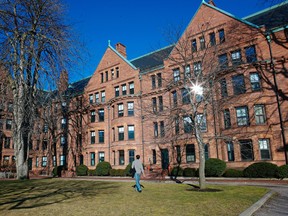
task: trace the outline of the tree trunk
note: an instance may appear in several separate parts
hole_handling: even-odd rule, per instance
[[[200,189],[206,189],[206,185],[205,168],[205,156],[204,151],[203,144],[198,145],[199,147],[199,157],[200,161],[199,166],[199,185]]]

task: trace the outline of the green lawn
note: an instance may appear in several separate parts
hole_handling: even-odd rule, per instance
[[[211,216],[222,215],[238,215],[265,194],[267,190],[263,188],[244,186],[209,186],[209,188],[221,190],[216,192],[200,192],[188,190],[192,186],[175,184],[142,182],[145,187],[142,193],[135,192],[132,187],[133,183],[121,182],[107,182],[79,180],[43,179],[41,180],[19,181],[0,181],[0,215],[70,215],[104,215],[162,215],[177,215],[181,216],[188,215],[207,215]]]

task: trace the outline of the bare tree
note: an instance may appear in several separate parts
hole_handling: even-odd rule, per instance
[[[29,143],[32,135],[35,116],[36,96],[37,90],[42,87],[49,88],[48,83],[55,87],[54,81],[59,77],[59,72],[65,68],[71,53],[68,28],[64,23],[62,19],[63,13],[61,2],[56,0],[2,0],[0,3],[0,28],[1,60],[9,72],[12,79],[13,101],[14,105],[13,114],[13,139],[15,150],[17,173],[17,179],[24,179],[29,178],[28,167]]]

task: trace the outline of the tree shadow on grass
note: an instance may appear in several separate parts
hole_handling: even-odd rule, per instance
[[[112,194],[120,187],[117,184],[109,182],[67,181],[56,181],[38,180],[36,181],[27,181],[22,182],[16,181],[12,183],[1,185],[1,189],[0,210],[30,209],[62,202],[64,201],[71,200],[78,198],[96,197],[100,194]]]
[[[188,190],[186,191],[201,192],[219,192],[224,191],[220,189],[208,188],[203,189],[197,188],[189,188],[185,190]]]

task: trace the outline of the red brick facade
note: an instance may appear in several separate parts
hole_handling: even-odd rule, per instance
[[[139,153],[144,164],[156,168],[165,168],[176,163],[177,154],[181,153],[182,166],[197,168],[199,163],[198,146],[193,133],[185,133],[185,116],[179,113],[179,107],[188,110],[189,106],[184,100],[185,76],[193,77],[199,71],[207,76],[213,77],[213,90],[210,95],[211,100],[205,114],[206,124],[202,134],[206,147],[206,157],[223,159],[230,168],[243,168],[254,162],[266,161],[281,165],[286,163],[283,149],[284,145],[282,136],[275,90],[274,72],[278,86],[279,103],[283,120],[282,125],[287,142],[288,139],[287,123],[288,117],[287,53],[287,30],[280,27],[269,29],[269,35],[272,39],[269,44],[267,38],[268,29],[264,25],[260,27],[243,19],[238,19],[227,13],[215,7],[212,0],[212,4],[202,3],[180,39],[173,48],[169,55],[156,54],[159,50],[130,61],[127,58],[126,47],[119,42],[114,48],[109,44],[95,72],[91,77],[82,94],[76,97],[82,100],[85,111],[81,133],[81,147],[76,142],[77,134],[69,124],[69,129],[74,135],[68,137],[67,144],[70,150],[66,153],[66,162],[69,169],[73,169],[82,162],[91,169],[95,168],[99,161],[108,161],[115,169],[124,169]],[[145,64],[140,60],[150,56],[161,59],[162,63],[153,65],[152,60]],[[179,115],[179,130],[175,119],[171,114]],[[71,121],[75,118],[76,114],[70,116]],[[270,64],[273,58],[274,67]],[[57,159],[62,154],[58,152]],[[189,81],[196,81],[195,77]]]

